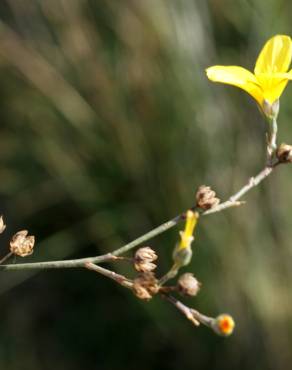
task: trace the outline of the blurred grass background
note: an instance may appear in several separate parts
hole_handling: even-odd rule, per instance
[[[101,0],[2,0],[0,4],[0,146],[1,210],[9,227],[2,237],[1,254],[5,254],[10,236],[19,229],[28,228],[37,238],[37,248],[30,261],[84,257],[111,251],[174,216],[193,204],[195,189],[202,184],[211,185],[223,200],[262,168],[265,157],[265,124],[252,98],[235,88],[209,83],[203,69],[214,64],[233,64],[253,68],[257,55],[266,40],[277,33],[291,34],[291,2],[284,0],[208,0],[127,0],[123,1]],[[158,299],[148,303],[140,302],[128,292],[102,277],[80,270],[64,271],[1,273],[0,290],[1,295],[0,368],[5,370],[86,369],[114,370],[231,369],[288,369],[292,360],[292,303],[291,188],[292,170],[284,166],[261,186],[247,196],[248,204],[201,220],[195,245],[194,258],[189,268],[203,283],[203,290],[188,303],[211,316],[227,311],[234,316],[237,326],[234,335],[228,339],[219,338],[205,327],[195,328],[170,305]],[[179,226],[149,242],[159,253],[161,274],[169,266],[173,247],[178,237]],[[279,141],[291,142],[292,89],[289,85],[282,98],[279,122]],[[126,274],[133,274],[129,266],[121,263],[114,267]]]

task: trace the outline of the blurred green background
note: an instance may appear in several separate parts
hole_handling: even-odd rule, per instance
[[[0,171],[1,209],[8,226],[2,237],[1,254],[5,255],[10,237],[14,232],[26,228],[37,237],[36,252],[25,261],[38,261],[92,256],[115,249],[193,205],[195,190],[201,184],[211,185],[221,199],[225,199],[262,168],[265,158],[265,124],[253,100],[245,93],[231,87],[213,84],[206,79],[204,68],[216,64],[235,64],[252,69],[259,51],[267,39],[278,33],[291,34],[292,3],[287,0],[208,0],[1,0],[0,5]],[[292,359],[292,244],[291,190],[292,168],[283,165],[266,182],[246,196],[247,205],[202,219],[199,226],[192,263],[185,271],[192,271],[204,285],[200,295],[186,302],[206,314],[214,316],[224,311],[232,314],[237,324],[235,333],[228,339],[218,337],[205,327],[195,328],[171,305],[157,298],[147,303],[139,301],[129,292],[103,277],[84,270],[60,270],[41,272],[1,272],[0,291],[1,295],[0,368],[5,370],[88,369],[112,370],[237,369],[270,370],[289,369]],[[161,275],[169,266],[180,226],[148,242],[158,251]],[[279,123],[279,141],[291,143],[292,87],[288,86],[281,100]],[[110,267],[133,277],[131,267],[121,262]]]

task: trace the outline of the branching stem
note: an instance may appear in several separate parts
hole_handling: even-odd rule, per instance
[[[10,252],[6,254],[0,261],[0,266],[2,264],[10,258],[13,254],[14,253]]]
[[[212,322],[213,324],[214,319],[205,315],[201,314],[200,312],[185,305],[183,303],[172,296],[167,294],[161,294],[162,297],[173,304],[174,306],[186,316],[186,318],[190,320],[194,325],[198,326],[200,323],[205,325],[209,327],[212,327]]]
[[[67,268],[83,268],[87,263],[98,264],[104,262],[115,260],[117,256],[119,256],[129,251],[135,247],[143,243],[164,232],[178,224],[182,220],[184,219],[185,214],[183,213],[157,227],[129,243],[114,251],[113,252],[98,256],[78,259],[42,262],[26,263],[18,264],[0,265],[0,271],[32,270]],[[258,174],[254,177],[250,178],[248,182],[236,193],[226,201],[213,208],[202,213],[203,216],[205,216],[222,211],[228,208],[242,205],[245,203],[238,200],[249,191],[260,183],[273,172],[273,170],[280,164],[277,160],[273,165],[268,165]]]
[[[84,267],[90,270],[94,271],[107,277],[113,280],[119,284],[127,288],[131,289],[133,284],[131,281],[124,276],[116,273],[110,270],[104,268],[100,266],[94,264],[90,262],[88,262],[84,264]]]

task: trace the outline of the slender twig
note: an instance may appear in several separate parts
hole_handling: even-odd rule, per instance
[[[116,273],[110,270],[104,268],[100,266],[94,264],[90,262],[88,262],[84,264],[84,267],[90,270],[92,270],[109,278],[115,281],[119,284],[127,288],[131,289],[133,284],[131,281],[124,276]]]
[[[200,312],[185,305],[183,303],[172,296],[167,294],[161,294],[161,296],[170,302],[190,320],[194,325],[198,326],[200,323],[205,325],[209,327],[212,327],[212,323],[214,322],[214,319],[205,315],[201,314]]]
[[[67,268],[83,268],[85,263],[95,263],[95,264],[113,260],[118,256],[129,251],[135,247],[143,243],[177,225],[180,221],[184,219],[185,214],[183,213],[179,215],[150,231],[118,249],[110,253],[98,256],[79,259],[55,261],[29,263],[5,265],[0,265],[0,271],[29,270]],[[222,211],[231,207],[239,206],[244,203],[238,200],[249,191],[260,183],[273,172],[273,170],[281,163],[277,160],[272,166],[268,165],[258,174],[254,177],[250,178],[247,184],[242,187],[239,191],[232,196],[226,201],[213,208],[202,213],[205,216]]]
[[[178,273],[179,269],[179,265],[175,263],[174,264],[168,272],[159,279],[159,284],[160,286],[164,285],[167,281],[174,278]]]
[[[10,252],[6,254],[0,261],[0,265],[10,258],[13,254],[14,253]]]
[[[276,145],[278,127],[277,126],[277,121],[275,117],[272,118],[268,120],[269,128],[269,132],[267,136],[267,163],[270,164],[272,163],[274,154],[277,148],[277,143]]]
[[[203,213],[204,216],[207,215],[222,211],[228,208],[241,205],[245,203],[237,201],[245,194],[253,188],[255,187],[267,177],[272,173],[275,168],[279,163],[280,162],[276,162],[271,166],[266,166],[259,174],[254,177],[251,177],[246,185],[245,185],[236,193],[232,196],[226,201],[211,209]]]

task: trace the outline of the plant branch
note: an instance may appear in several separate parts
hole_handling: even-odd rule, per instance
[[[13,254],[14,253],[10,252],[6,254],[0,261],[0,265],[10,258]]]
[[[104,268],[100,266],[94,264],[90,262],[88,262],[84,264],[84,267],[90,270],[94,271],[107,277],[115,281],[119,284],[127,288],[131,289],[133,284],[131,281],[124,276],[116,273],[110,270]]]
[[[212,328],[212,324],[214,320],[213,318],[206,316],[200,313],[200,312],[185,305],[180,301],[173,297],[173,296],[165,294],[161,294],[162,297],[173,304],[177,309],[185,315],[187,319],[191,321],[194,325],[198,326],[201,324],[200,323],[205,325]]]
[[[276,162],[271,166],[266,166],[259,174],[254,177],[251,177],[246,185],[243,186],[238,192],[231,196],[228,200],[209,210],[203,213],[203,215],[207,215],[219,212],[228,208],[236,206],[240,206],[246,202],[239,202],[238,200],[249,191],[260,183],[267,177],[272,173],[275,168],[279,163],[280,162]]]
[[[178,224],[185,217],[185,213],[183,213],[166,222],[118,249],[110,253],[98,256],[78,259],[42,262],[26,263],[18,264],[0,265],[0,271],[32,270],[66,268],[83,268],[86,263],[91,263],[96,264],[109,261],[113,261],[118,256],[129,251],[135,247],[143,243],[164,232]],[[281,163],[277,161],[272,165],[268,165],[260,172],[255,177],[251,177],[248,182],[237,192],[226,201],[213,208],[203,212],[202,215],[206,216],[215,213],[220,212],[228,208],[242,205],[244,202],[239,201],[240,198],[260,183],[273,172],[273,170]]]

